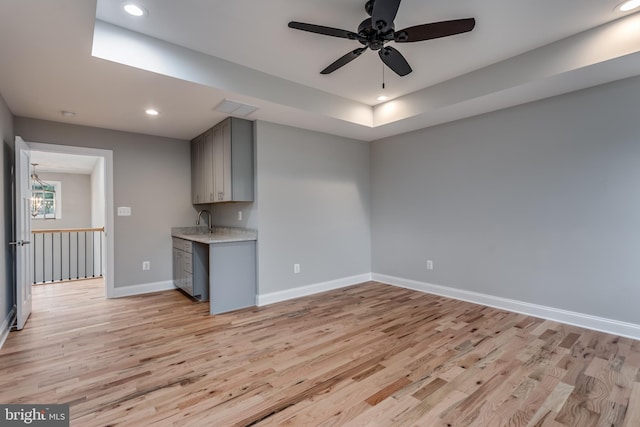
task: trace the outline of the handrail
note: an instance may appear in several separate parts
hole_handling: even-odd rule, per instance
[[[72,232],[93,232],[95,231],[102,232],[106,231],[104,227],[101,227],[97,228],[80,228],[58,229],[46,229],[32,230],[32,234],[43,234],[49,233]]]
[[[103,262],[102,258],[104,227],[95,227],[93,228],[75,228],[40,230],[32,230],[32,252],[34,271],[33,283],[42,283],[72,280],[103,276]]]

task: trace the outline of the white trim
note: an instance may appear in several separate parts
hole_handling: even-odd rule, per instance
[[[380,274],[372,273],[372,280],[387,284],[474,303],[497,308],[576,326],[639,340],[640,336],[640,325],[551,307],[545,306],[469,291],[463,290]]]
[[[0,327],[0,349],[2,348],[8,336],[15,317],[15,305],[10,311]]]
[[[288,300],[311,295],[318,293],[341,288],[363,283],[371,280],[371,273],[364,273],[366,274],[357,275],[309,285],[286,290],[269,293],[265,294],[257,295],[256,299],[256,303],[258,306],[262,306]]]
[[[155,292],[177,289],[176,288],[173,283],[170,279],[169,281],[165,281],[145,283],[140,284],[114,288],[113,297],[115,298],[138,295]]]
[[[101,157],[104,159],[105,175],[104,191],[105,203],[105,236],[103,256],[106,265],[104,273],[105,287],[105,294],[107,298],[111,298],[115,297],[115,286],[114,279],[115,275],[114,236],[114,204],[113,181],[113,151],[106,149],[100,149],[84,147],[32,142],[26,141],[31,151],[51,152]]]

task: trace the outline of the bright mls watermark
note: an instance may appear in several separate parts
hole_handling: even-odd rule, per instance
[[[69,404],[63,404],[39,405],[29,404],[0,404],[0,426],[24,426],[57,427],[69,427]]]

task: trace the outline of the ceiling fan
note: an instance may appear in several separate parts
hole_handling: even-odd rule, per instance
[[[288,27],[299,30],[325,35],[359,41],[364,47],[353,50],[341,57],[321,71],[321,74],[328,74],[333,72],[352,61],[362,54],[366,49],[377,50],[382,61],[398,75],[404,76],[412,72],[410,65],[398,50],[385,44],[391,41],[398,43],[406,43],[422,41],[459,34],[471,31],[475,25],[475,18],[461,19],[418,25],[395,31],[394,22],[401,0],[368,0],[365,5],[365,10],[370,17],[361,22],[356,33],[346,30],[295,21],[289,22]]]

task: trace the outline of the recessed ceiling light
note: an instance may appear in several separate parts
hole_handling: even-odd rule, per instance
[[[159,112],[157,110],[153,109],[149,108],[151,109],[146,109],[145,112],[146,114],[151,116],[155,116],[159,115]]]
[[[640,7],[640,0],[628,0],[618,6],[618,10],[625,12],[630,11],[639,7]]]
[[[123,9],[130,15],[138,17],[145,15],[146,13],[145,9],[138,5],[134,3],[126,3],[123,5]]]
[[[77,114],[75,112],[64,110],[63,110],[60,112],[62,116],[67,117],[73,117]]]
[[[379,101],[385,101],[389,99],[388,97],[384,95],[381,95],[376,98]]]

